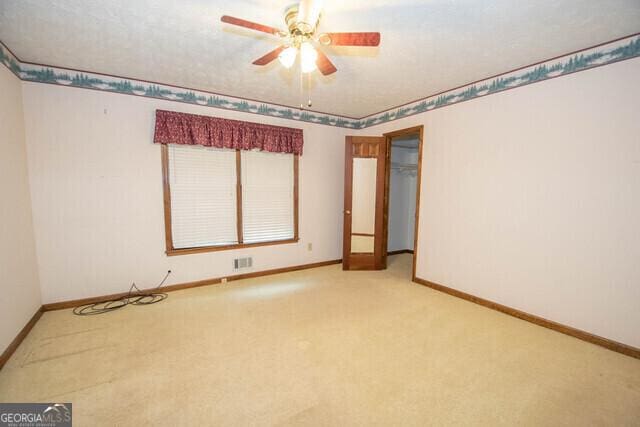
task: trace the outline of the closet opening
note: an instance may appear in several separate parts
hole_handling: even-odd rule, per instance
[[[387,172],[385,190],[385,223],[386,237],[385,246],[388,257],[387,264],[390,268],[397,269],[399,273],[408,277],[414,278],[416,264],[419,209],[420,181],[423,126],[383,134],[386,138],[387,158]]]

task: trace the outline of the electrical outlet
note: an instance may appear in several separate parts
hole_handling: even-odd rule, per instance
[[[312,251],[313,247],[312,248],[312,243],[308,243],[307,246],[308,251]]]

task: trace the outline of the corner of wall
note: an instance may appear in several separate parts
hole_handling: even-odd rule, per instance
[[[3,297],[0,303],[0,350],[11,347],[26,325],[31,324],[34,314],[40,311],[42,300],[35,246],[35,238],[31,205],[31,196],[28,176],[24,110],[22,100],[22,81],[6,67],[0,67],[0,86],[3,95],[0,99],[0,125],[3,131],[3,137],[0,141],[0,148],[4,154],[0,158],[0,189],[5,200],[12,200],[0,209],[0,221],[3,226],[3,234],[0,240],[0,269],[3,273],[0,287]]]

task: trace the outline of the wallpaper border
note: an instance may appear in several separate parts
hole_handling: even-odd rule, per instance
[[[360,128],[365,128],[396,120],[447,106],[539,82],[614,63],[640,56],[640,36],[637,34],[571,53],[475,82],[452,89],[367,116],[361,119]]]
[[[21,62],[6,45],[0,41],[0,62],[5,66],[20,79],[22,79],[20,74],[21,70]]]
[[[351,129],[362,129],[470,100],[539,82],[614,63],[640,56],[640,33],[635,34],[537,63],[468,84],[357,119],[331,114],[299,109],[281,105],[141,80],[20,61],[4,44],[0,41],[0,61],[19,78],[24,81],[80,88],[180,102],[291,120]]]
[[[173,101],[222,109],[256,114],[302,122],[321,124],[336,127],[359,129],[360,120],[341,116],[290,107],[277,104],[224,95],[212,92],[141,80],[46,65],[22,62],[0,41],[0,61],[23,81],[50,84],[158,99]]]

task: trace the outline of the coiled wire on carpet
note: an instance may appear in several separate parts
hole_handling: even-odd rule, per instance
[[[162,301],[168,297],[167,293],[157,292],[164,284],[171,273],[169,269],[161,282],[154,288],[147,290],[140,290],[134,282],[131,286],[127,294],[121,297],[78,306],[73,309],[73,314],[82,316],[102,314],[123,308],[128,305],[148,305],[157,303]]]

